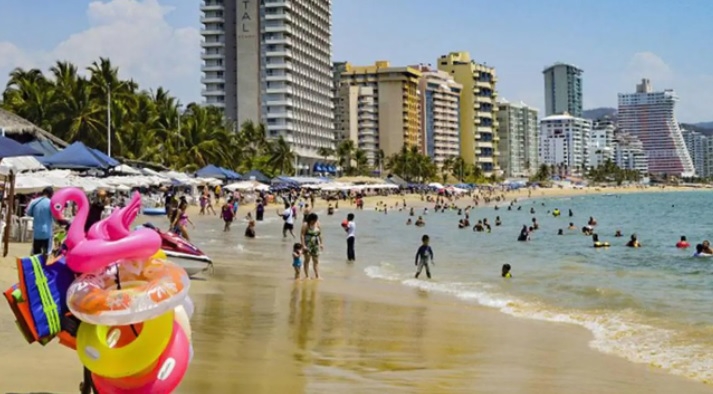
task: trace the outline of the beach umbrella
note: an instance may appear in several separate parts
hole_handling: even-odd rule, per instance
[[[0,159],[13,157],[26,156],[42,156],[42,153],[28,146],[19,143],[11,139],[6,137],[0,136]]]

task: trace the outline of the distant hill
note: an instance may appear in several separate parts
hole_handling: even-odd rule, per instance
[[[583,118],[594,120],[602,118],[606,116],[612,117],[616,117],[617,108],[601,107],[599,108],[589,109],[583,111]]]
[[[684,129],[699,132],[703,134],[709,135],[713,135],[713,122],[701,122],[703,123],[688,124],[682,123],[681,125]]]
[[[713,129],[713,121],[709,122],[701,122],[693,124],[694,126],[701,127],[707,129]]]

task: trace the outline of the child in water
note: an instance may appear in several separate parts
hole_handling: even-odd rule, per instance
[[[230,228],[232,223],[234,219],[234,214],[232,206],[228,203],[226,202],[222,207],[221,211],[221,215],[224,222],[224,232],[230,231]]]
[[[502,267],[501,276],[504,278],[512,278],[511,269],[511,265],[509,264],[504,264]]]
[[[433,259],[434,255],[432,249],[429,245],[430,239],[428,235],[423,235],[422,240],[422,244],[417,251],[415,258],[415,264],[418,268],[414,278],[418,278],[423,268],[425,268],[427,276],[430,280],[431,276],[429,266],[429,262],[434,265]]]
[[[297,280],[299,279],[302,262],[301,257],[303,248],[301,243],[295,243],[293,246],[293,251],[292,256],[293,260],[292,265],[295,274],[294,279]]]

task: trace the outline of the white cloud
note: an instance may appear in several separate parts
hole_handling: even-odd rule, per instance
[[[198,100],[200,96],[200,35],[198,29],[192,27],[174,28],[164,18],[173,8],[160,5],[159,0],[112,0],[107,2],[93,1],[88,5],[87,16],[91,26],[87,29],[72,35],[49,51],[37,53],[27,52],[8,42],[0,42],[0,81],[3,85],[9,71],[16,67],[38,67],[44,70],[58,60],[67,60],[74,63],[80,68],[84,68],[100,57],[107,57],[118,67],[123,78],[133,78],[144,88],[155,89],[160,86],[168,89],[185,103]]]
[[[713,100],[713,75],[701,74],[691,74],[678,71],[659,56],[650,52],[639,52],[632,56],[622,76],[621,92],[633,92],[637,83],[643,78],[647,78],[651,80],[654,90],[673,89],[680,98],[676,113],[678,120],[684,122],[713,121],[713,108],[710,104]]]

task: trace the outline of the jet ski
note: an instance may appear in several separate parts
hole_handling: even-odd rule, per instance
[[[212,259],[194,245],[173,232],[164,232],[157,228],[152,223],[146,223],[142,226],[148,228],[155,230],[161,236],[162,242],[161,248],[170,260],[184,268],[190,277],[197,275],[213,267]]]

